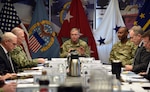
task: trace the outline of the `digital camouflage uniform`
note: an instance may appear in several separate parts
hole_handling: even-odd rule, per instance
[[[4,89],[0,88],[0,92],[3,92],[3,90]]]
[[[37,66],[38,62],[37,64],[36,59],[30,60],[27,58],[26,54],[21,46],[16,46],[16,48],[11,52],[10,53],[12,60],[18,65],[19,69],[26,68],[30,68],[36,66]]]
[[[90,55],[90,50],[86,42],[82,40],[79,39],[78,43],[76,44],[72,44],[71,39],[70,39],[66,41],[65,41],[63,45],[62,46],[62,50],[60,54],[60,57],[67,57],[68,53],[68,51],[70,48],[74,48],[74,50],[75,50],[81,46],[85,49],[85,54],[83,56],[89,57]],[[79,55],[80,57],[80,54]]]
[[[138,47],[136,46],[135,46],[133,42],[131,42],[128,38],[128,40],[125,44],[121,44],[121,42],[119,42],[115,44],[114,45],[112,48],[111,53],[110,51],[110,56],[109,61],[112,62],[114,60],[120,60],[121,61],[123,66],[127,65],[131,65],[133,62],[134,57],[136,48]]]

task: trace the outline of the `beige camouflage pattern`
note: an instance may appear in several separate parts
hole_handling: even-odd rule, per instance
[[[11,52],[10,53],[12,59],[19,67],[20,68],[28,68],[32,67],[37,66],[37,64],[36,59],[30,60],[27,58],[26,54],[21,46],[16,46],[16,48]]]
[[[134,57],[136,48],[138,47],[134,45],[133,42],[131,42],[128,38],[128,40],[125,44],[121,44],[121,42],[119,42],[115,44],[114,45],[110,53],[110,56],[109,61],[112,62],[114,60],[120,60],[121,61],[123,66],[127,65],[131,65],[133,62]]]
[[[85,49],[85,53],[84,56],[89,57],[90,57],[90,50],[86,42],[82,40],[79,39],[79,42],[77,44],[73,44],[71,43],[71,39],[70,39],[66,41],[65,41],[61,48],[62,48],[62,50],[60,54],[60,57],[67,57],[69,49],[72,48],[75,50],[79,48],[79,47],[83,47]],[[80,54],[79,55],[80,57]]]

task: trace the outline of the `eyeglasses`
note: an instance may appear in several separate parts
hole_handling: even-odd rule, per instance
[[[13,40],[8,40],[9,42],[15,46],[18,44],[14,42],[11,41]]]
[[[15,47],[17,44],[18,43],[13,43],[12,41],[12,43]]]

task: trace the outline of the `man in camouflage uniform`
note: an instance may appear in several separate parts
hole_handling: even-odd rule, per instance
[[[67,57],[68,53],[71,53],[69,52],[73,50],[77,51],[78,55],[81,56],[89,57],[90,55],[90,51],[88,46],[86,42],[80,39],[79,40],[80,34],[79,29],[75,28],[72,28],[71,32],[70,33],[70,38],[72,38],[64,42],[61,48],[62,48],[62,50],[60,54],[60,57]]]
[[[32,67],[37,66],[38,63],[43,63],[46,61],[42,58],[40,58],[29,60],[21,45],[24,40],[25,40],[24,33],[24,32],[21,28],[15,27],[16,28],[12,29],[12,33],[14,33],[17,37],[17,45],[15,49],[11,52],[10,52],[12,60],[18,65],[19,69],[27,68],[31,68]]]
[[[110,53],[110,58],[108,59],[112,62],[114,60],[120,60],[122,62],[122,66],[124,66],[128,64],[128,65],[132,64],[132,62],[134,58],[136,47],[130,40],[127,36],[128,36],[128,29],[126,27],[123,27],[119,28],[119,29],[117,33],[118,37],[120,41],[115,44],[114,45]]]

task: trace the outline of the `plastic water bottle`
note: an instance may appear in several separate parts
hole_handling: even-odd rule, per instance
[[[47,76],[47,72],[46,71],[42,71],[42,74],[40,79],[39,80],[39,86],[40,84],[39,88],[39,92],[49,92],[49,80]]]

